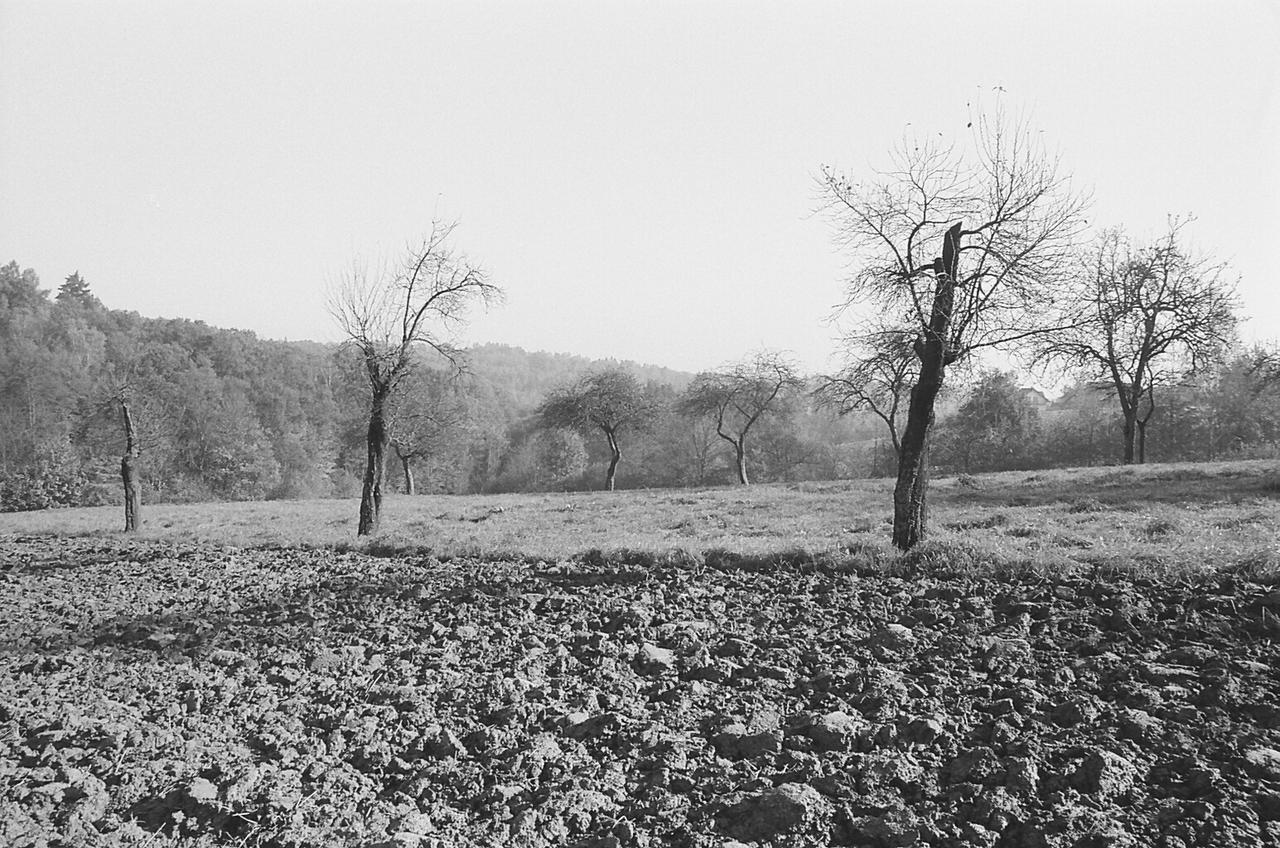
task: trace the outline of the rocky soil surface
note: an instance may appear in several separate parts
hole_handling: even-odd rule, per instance
[[[1280,592],[1225,573],[1182,584],[1085,573],[1013,581],[938,572],[890,576],[845,569],[633,562],[507,563],[390,559],[322,551],[211,548],[43,538],[0,539],[0,845],[559,846],[764,846],[1164,846],[1280,846]]]

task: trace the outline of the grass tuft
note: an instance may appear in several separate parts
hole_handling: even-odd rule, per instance
[[[1161,518],[1149,522],[1144,526],[1142,531],[1146,538],[1156,540],[1165,538],[1177,532],[1182,529],[1182,523],[1174,519]]]
[[[997,512],[990,515],[968,521],[952,522],[944,525],[947,529],[959,531],[992,529],[1006,525],[1010,519],[1004,512]]]
[[[1280,584],[1280,545],[1255,549],[1243,554],[1221,569],[1222,572],[1253,582],[1272,586]]]
[[[1107,506],[1095,497],[1084,497],[1071,502],[1067,508],[1068,514],[1079,514],[1103,512],[1107,510]]]

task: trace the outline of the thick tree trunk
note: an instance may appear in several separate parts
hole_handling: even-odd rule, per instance
[[[138,531],[141,521],[141,483],[138,465],[140,451],[137,443],[136,432],[132,418],[128,400],[121,398],[120,403],[126,435],[126,448],[121,460],[121,476],[124,492],[125,532],[133,533]]]
[[[382,486],[385,476],[386,450],[389,442],[385,419],[385,402],[389,391],[375,391],[371,404],[367,436],[367,463],[363,482],[358,530],[358,536],[371,535],[379,530],[382,501]]]
[[[621,458],[621,452],[615,436],[612,432],[606,431],[611,454],[610,462],[606,473],[605,486],[606,490],[611,492],[615,490],[615,478],[616,470]]]
[[[921,362],[919,376],[911,394],[906,425],[902,436],[894,498],[893,544],[901,550],[908,550],[925,538],[927,531],[927,512],[928,452],[930,431],[934,422],[934,405],[943,385],[946,366],[953,354],[948,349],[958,272],[959,244],[961,225],[956,223],[944,237],[943,256],[933,262],[936,285],[927,332],[916,342],[916,352]]]
[[[1123,439],[1123,464],[1127,465],[1135,463],[1135,445],[1137,428],[1136,413],[1125,411],[1122,431]]]
[[[137,457],[126,454],[121,461],[121,474],[124,492],[125,531],[131,533],[137,532],[141,522],[141,483],[137,466]]]
[[[934,404],[941,389],[945,370],[942,341],[931,338],[924,346],[920,376],[911,394],[907,420],[902,439],[894,497],[893,544],[902,550],[908,550],[924,538],[927,532],[927,498],[928,446],[930,432],[934,421]]]
[[[745,441],[745,437],[734,443],[735,451],[736,465],[739,483],[743,485],[749,485],[746,462]]]

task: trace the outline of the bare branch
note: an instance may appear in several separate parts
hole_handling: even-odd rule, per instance
[[[915,331],[878,327],[845,338],[846,358],[843,368],[837,374],[823,376],[812,394],[819,405],[833,409],[842,416],[860,409],[869,410],[886,424],[895,453],[899,450],[900,421],[897,416],[918,372],[918,360],[914,351]]]

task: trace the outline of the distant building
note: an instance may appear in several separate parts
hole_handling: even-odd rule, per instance
[[[1110,409],[1114,403],[1115,393],[1115,386],[1109,381],[1095,380],[1080,383],[1067,389],[1064,393],[1055,403],[1056,407],[1075,410],[1096,409],[1104,407]]]
[[[1039,412],[1044,410],[1050,406],[1051,402],[1046,395],[1039,390],[1033,387],[1020,387],[1018,390],[1019,396],[1023,403]]]

